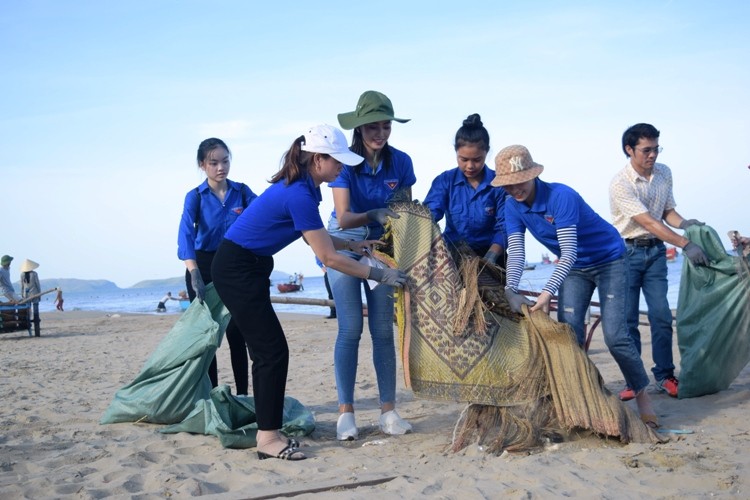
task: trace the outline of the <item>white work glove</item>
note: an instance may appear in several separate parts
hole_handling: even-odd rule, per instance
[[[365,213],[370,221],[376,222],[382,225],[385,225],[388,217],[395,218],[397,219],[401,217],[395,212],[387,208],[381,208],[369,210]]]
[[[195,293],[197,298],[201,304],[204,302],[205,296],[205,285],[201,275],[199,269],[194,269],[190,271],[191,281],[191,285]]]
[[[382,268],[371,267],[369,274],[367,279],[376,281],[380,283],[400,288],[404,286],[407,280],[407,275],[399,269]]]
[[[512,311],[518,313],[522,313],[522,308],[520,307],[524,304],[528,306],[533,306],[534,302],[529,299],[525,296],[516,292],[514,292],[509,288],[505,288],[505,296],[509,304]]]

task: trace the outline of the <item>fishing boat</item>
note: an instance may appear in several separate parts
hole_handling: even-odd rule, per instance
[[[551,260],[550,259],[549,254],[545,253],[543,254],[542,255],[542,259],[541,263],[544,264],[551,264]]]
[[[297,283],[291,282],[289,283],[281,283],[277,284],[277,288],[280,293],[286,293],[299,291],[301,287],[301,285]]]
[[[529,264],[527,261],[524,267],[524,270],[533,270],[537,267],[536,266],[535,264]]]
[[[675,262],[677,258],[677,251],[676,247],[667,247],[666,250],[666,256],[667,262]]]

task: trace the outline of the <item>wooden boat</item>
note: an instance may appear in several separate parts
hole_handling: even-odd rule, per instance
[[[524,267],[524,270],[533,270],[537,267],[535,266],[537,265],[533,264],[526,263]]]
[[[677,257],[677,249],[674,247],[667,247],[666,250],[666,256],[667,262],[672,262],[676,261]]]
[[[277,283],[277,288],[280,293],[286,293],[299,291],[301,287],[302,286],[296,283],[279,283],[278,285]]]

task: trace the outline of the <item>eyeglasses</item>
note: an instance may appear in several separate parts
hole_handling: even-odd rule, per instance
[[[652,153],[659,154],[663,151],[663,147],[659,146],[655,147],[643,148],[634,148],[639,151],[645,155],[648,156]]]

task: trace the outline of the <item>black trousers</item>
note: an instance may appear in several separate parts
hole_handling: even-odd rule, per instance
[[[276,430],[283,426],[283,409],[289,358],[289,350],[285,336],[270,299],[270,277],[274,264],[273,257],[259,256],[226,239],[220,245],[213,262],[212,271],[215,287],[224,305],[228,308],[248,347],[252,364],[252,384],[258,428],[262,430]]]
[[[231,362],[236,388],[236,394],[248,394],[249,380],[249,373],[248,350],[243,337],[232,318],[226,328],[225,335],[230,351]],[[196,261],[202,278],[205,284],[212,283],[211,265],[216,252],[196,251]],[[216,357],[214,355],[209,368],[209,377],[214,388],[218,385],[218,369]],[[185,276],[187,292],[190,300],[195,300],[196,294],[191,283],[190,273],[186,270]]]

